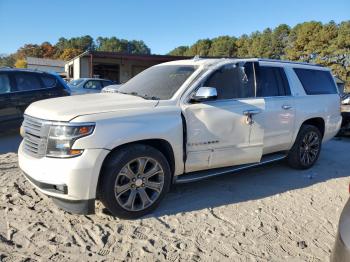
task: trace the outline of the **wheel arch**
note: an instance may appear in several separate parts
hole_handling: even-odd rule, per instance
[[[129,146],[138,144],[151,146],[152,147],[158,150],[164,155],[167,160],[168,161],[171,172],[172,180],[174,175],[175,169],[175,158],[174,151],[170,143],[167,141],[163,139],[143,139],[145,140],[140,140],[127,143],[119,145],[111,150],[108,154],[103,161],[100,171],[97,184],[96,192],[96,196],[98,199],[99,195],[99,191],[101,180],[102,180],[103,172],[105,165],[113,155],[116,152],[124,148]]]
[[[321,117],[313,117],[315,118],[310,118],[304,121],[301,125],[299,129],[300,131],[301,126],[306,125],[310,125],[314,126],[319,129],[320,133],[321,131],[322,139],[325,133],[325,122],[323,118]]]

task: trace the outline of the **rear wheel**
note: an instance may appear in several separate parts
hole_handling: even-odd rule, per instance
[[[100,188],[101,201],[109,210],[114,215],[123,218],[135,218],[140,217],[150,212],[155,209],[170,187],[171,175],[169,165],[163,154],[154,148],[146,145],[133,145],[120,150],[112,155],[105,167]]]
[[[318,128],[314,126],[310,125],[303,125],[300,130],[297,137],[295,142],[292,148],[289,152],[287,158],[288,164],[292,167],[298,169],[307,169],[313,166],[317,160],[319,156],[321,148],[322,140],[322,136]]]

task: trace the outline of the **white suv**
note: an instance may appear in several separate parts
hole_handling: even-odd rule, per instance
[[[139,217],[153,210],[162,199],[172,183],[182,183],[223,174],[266,163],[283,159],[293,168],[305,169],[311,167],[319,157],[322,142],[329,140],[337,133],[341,125],[340,98],[333,78],[329,69],[317,65],[260,59],[197,59],[177,61],[154,66],[144,71],[120,87],[117,93],[109,93],[51,99],[33,103],[26,111],[21,131],[24,138],[19,149],[19,164],[25,176],[38,190],[52,197],[56,204],[73,213],[93,213],[95,199],[99,199],[114,215],[125,218]]]

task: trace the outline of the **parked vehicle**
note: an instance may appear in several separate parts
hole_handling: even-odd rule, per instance
[[[312,167],[318,159],[322,143],[332,138],[338,131],[341,125],[340,98],[333,78],[329,69],[317,65],[261,59],[194,59],[166,63],[154,66],[140,73],[119,88],[118,94],[100,94],[36,102],[27,109],[22,129],[24,139],[19,148],[19,165],[30,182],[42,192],[52,197],[55,203],[71,213],[93,213],[95,198],[99,199],[114,215],[125,218],[136,218],[151,212],[158,205],[172,183],[183,183],[224,174],[283,159],[293,168],[304,169]]]
[[[121,85],[111,85],[104,87],[101,91],[101,93],[118,93],[118,89],[119,89]]]
[[[36,101],[44,99],[69,95],[70,93],[68,86],[64,82],[58,75],[38,71],[34,71],[22,69],[2,68],[0,70],[0,131],[5,131],[12,128],[18,128],[21,124],[23,120],[23,114],[28,105]]]
[[[335,77],[335,80],[338,87],[339,92],[341,96],[341,107],[342,123],[340,133],[343,134],[350,130],[350,95],[347,91],[346,93],[344,82],[337,77]]]
[[[93,78],[81,78],[80,79],[72,80],[68,85],[71,89],[72,91],[72,95],[77,95],[95,93],[100,93],[103,87],[104,87],[115,84],[113,81],[105,79]]]
[[[333,262],[346,262],[350,261],[350,199],[349,199],[344,207],[340,217],[336,239],[333,249],[330,261]]]

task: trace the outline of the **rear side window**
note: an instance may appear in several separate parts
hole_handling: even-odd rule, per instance
[[[29,73],[16,73],[15,76],[17,91],[28,91],[32,90],[41,89],[42,87],[42,86],[39,79],[37,75]]]
[[[111,85],[114,83],[110,81],[103,81],[102,84],[103,82],[103,87],[110,85]]]
[[[213,73],[206,81],[203,86],[212,87],[216,88],[218,96],[217,99],[226,99],[243,98],[254,97],[254,72],[253,68],[252,63],[246,63],[244,64],[240,63],[238,64],[229,64],[224,66],[218,70]]]
[[[9,93],[11,92],[11,88],[9,76],[6,74],[0,74],[0,94]]]
[[[277,67],[273,67],[259,66],[257,72],[257,97],[283,96],[290,95],[290,87],[283,68]]]
[[[335,94],[337,93],[337,89],[334,82],[333,78],[330,73],[329,71],[306,69],[294,68],[294,70],[298,77],[306,93],[306,94],[310,95],[325,94]]]
[[[102,88],[101,81],[95,80],[91,80],[87,82],[86,82],[84,86],[84,88],[89,89],[100,89]]]
[[[44,76],[40,76],[45,88],[51,88],[55,86],[56,84],[56,78],[52,76],[46,75],[42,75]]]

